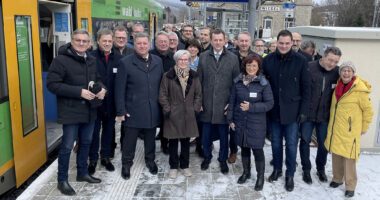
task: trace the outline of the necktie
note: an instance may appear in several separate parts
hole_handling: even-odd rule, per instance
[[[217,53],[213,56],[215,56],[216,61],[218,61],[220,57],[220,55],[221,54]]]

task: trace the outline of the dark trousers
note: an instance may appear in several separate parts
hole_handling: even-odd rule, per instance
[[[218,161],[223,162],[227,161],[228,153],[228,125],[226,124],[217,124],[205,123],[204,121],[203,125],[202,142],[204,157],[205,160],[211,160],[212,158],[212,149],[211,145],[213,140],[212,139],[212,128],[214,125],[217,134],[219,138],[220,146]]]
[[[110,158],[112,154],[113,148],[115,130],[115,117],[113,116],[110,117],[97,115],[99,116],[95,122],[95,125],[93,135],[93,137],[90,149],[89,158],[90,161],[97,161],[99,158],[99,145],[100,147],[100,154],[101,158]],[[100,136],[100,131],[102,128],[102,132]]]
[[[190,145],[190,138],[184,138],[180,139],[169,139],[169,159],[170,169],[178,169],[178,164],[182,170],[189,167]],[[181,146],[180,156],[178,158],[178,145],[179,141]]]
[[[286,144],[285,155],[286,153],[286,176],[293,177],[296,169],[296,161],[298,141],[298,123],[294,122],[289,124],[280,124],[279,122],[271,121],[272,133],[272,148],[273,162],[273,166],[275,170],[282,170],[283,156],[283,138],[285,138]]]
[[[327,134],[328,122],[322,122],[318,123],[309,121],[307,121],[301,124],[301,136],[300,145],[299,147],[302,166],[303,171],[310,171],[311,169],[310,154],[310,144],[313,130],[316,129],[316,133],[318,145],[316,160],[317,171],[325,170],[325,164],[326,166],[328,152],[325,147],[324,144]]]
[[[255,161],[265,162],[265,158],[263,149],[252,149],[253,154],[255,159]],[[251,149],[248,147],[241,147],[241,155],[242,157],[246,157],[250,158],[251,156]]]
[[[122,123],[121,125],[120,134],[120,145],[122,151],[123,149],[123,143],[126,132],[125,127]]]
[[[134,159],[137,140],[137,138],[140,133],[143,134],[144,138],[144,143],[145,161],[146,165],[150,165],[150,164],[154,163],[155,157],[155,142],[156,128],[138,128],[126,127],[124,128],[125,132],[125,135],[123,140],[122,159],[122,165],[126,165],[131,166],[133,165],[133,159]]]
[[[236,141],[235,137],[235,133],[236,135],[235,131],[234,131],[231,129],[229,129],[229,143],[230,153],[232,154],[236,154],[238,150],[238,149],[235,139]]]
[[[66,181],[68,180],[68,176],[69,162],[72,149],[75,141],[79,142],[76,160],[77,166],[77,176],[84,176],[88,174],[87,165],[87,161],[93,133],[94,127],[95,122],[89,122],[91,123],[68,124],[62,124],[63,132],[62,141],[58,157],[58,182]]]
[[[161,145],[161,149],[167,149],[168,147],[169,140],[163,136],[163,124],[161,124],[159,128],[160,128],[159,135],[159,137]]]
[[[196,147],[197,149],[201,149],[202,147],[202,135],[203,123],[197,119],[197,124],[199,135],[196,139]]]

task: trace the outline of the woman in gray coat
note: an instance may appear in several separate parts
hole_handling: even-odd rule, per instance
[[[254,155],[257,174],[257,179],[255,187],[256,192],[262,190],[264,182],[265,160],[263,148],[265,140],[266,130],[266,113],[272,108],[274,103],[272,91],[269,83],[261,73],[261,58],[256,55],[249,55],[242,61],[242,73],[233,81],[235,82],[231,93],[227,118],[231,129],[235,131],[236,135],[235,136],[236,143],[241,147],[241,153],[244,172],[239,178],[238,181],[239,184],[245,183],[248,178],[250,178],[251,150],[252,149]]]
[[[159,101],[162,107],[164,116],[164,137],[169,139],[169,162],[170,166],[169,177],[173,179],[177,178],[177,173],[178,165],[182,169],[185,176],[191,176],[192,174],[189,168],[189,160],[190,138],[198,136],[198,131],[196,119],[196,113],[200,112],[202,101],[201,84],[196,72],[190,69],[189,63],[190,59],[190,53],[186,50],[179,50],[174,55],[174,59],[176,63],[175,67],[171,69],[163,76],[160,87]],[[179,140],[181,145],[181,152],[178,158],[178,144]]]

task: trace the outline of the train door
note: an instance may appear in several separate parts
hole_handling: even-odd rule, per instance
[[[47,0],[39,0],[38,6],[39,16],[40,31],[41,53],[42,65],[43,89],[45,112],[46,127],[49,132],[47,135],[47,146],[49,152],[55,148],[59,143],[62,133],[60,126],[56,123],[57,119],[57,111],[56,96],[49,91],[46,86],[46,80],[49,67],[53,59],[58,55],[60,46],[70,42],[71,38],[72,25],[71,4]]]
[[[156,13],[150,13],[149,18],[149,34],[151,38],[151,41],[153,42],[154,39],[155,33],[159,31],[158,28],[158,22]],[[151,43],[153,44],[155,43],[153,43]]]
[[[40,45],[38,24],[37,1],[23,0],[2,0],[3,11],[4,35],[7,72],[9,104],[10,109],[14,165],[16,178],[16,186],[18,187],[38,169],[46,162],[47,158],[44,113],[43,102],[40,51]]]
[[[74,16],[75,20],[76,18],[77,28],[86,30],[90,33],[92,32],[92,28],[91,9],[91,1],[85,0],[76,0],[75,11],[76,9],[76,15]]]
[[[14,168],[13,153],[12,136],[9,103],[8,86],[7,75],[6,62],[4,40],[3,18],[2,9],[2,4],[1,0],[0,1],[0,153],[0,195],[7,191],[15,185],[15,177]]]

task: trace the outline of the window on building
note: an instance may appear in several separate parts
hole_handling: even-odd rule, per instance
[[[290,27],[294,27],[295,26],[295,22],[294,18],[285,18],[285,29],[288,29]]]

